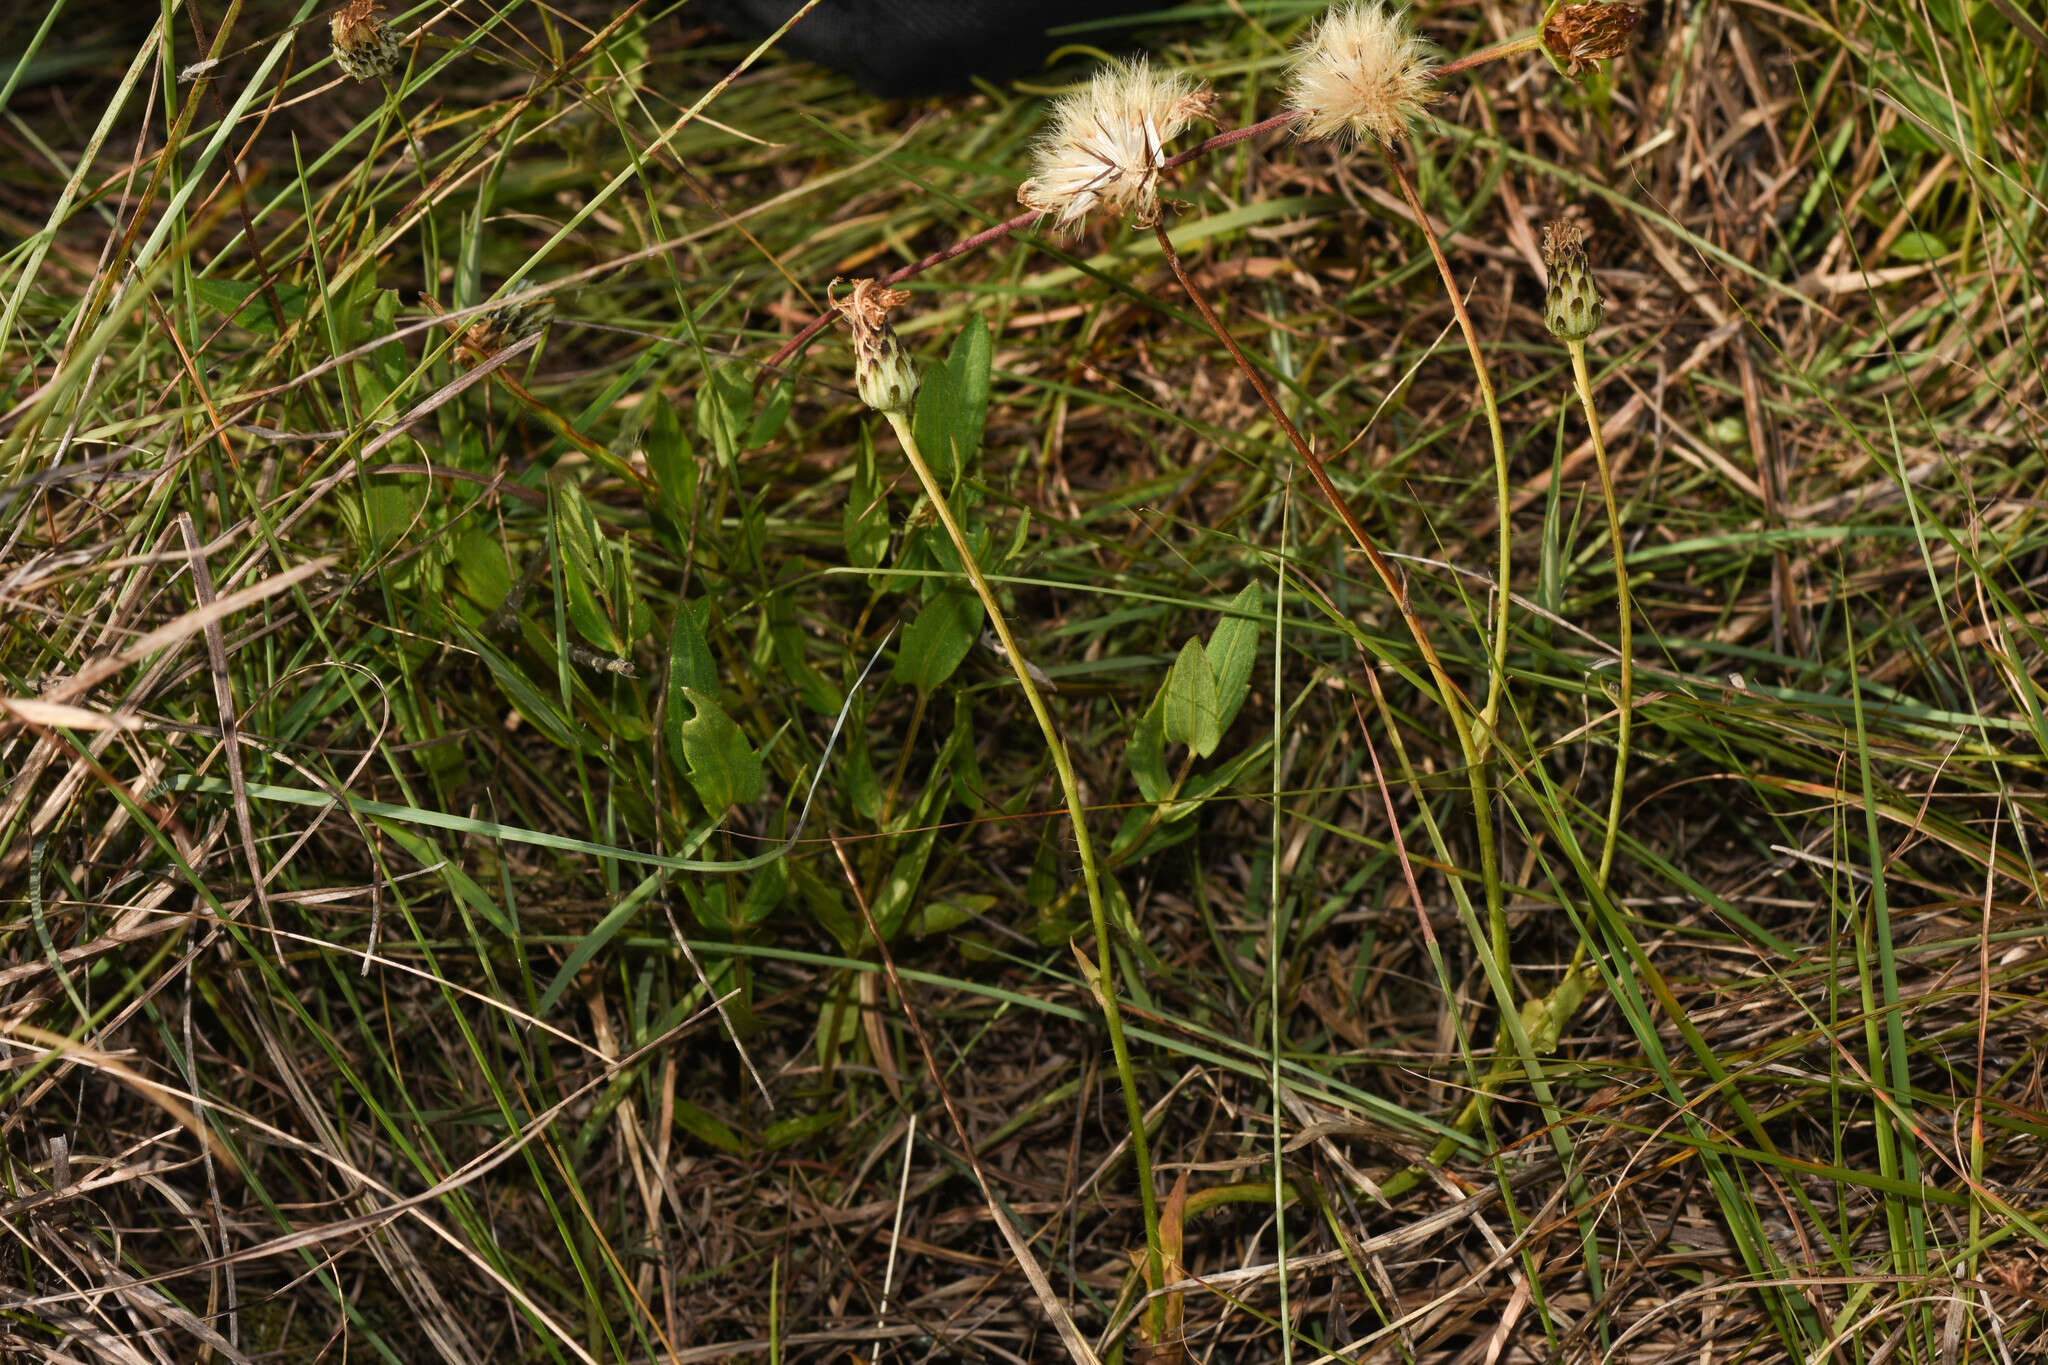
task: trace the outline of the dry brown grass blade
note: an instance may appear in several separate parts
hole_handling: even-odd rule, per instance
[[[173,1091],[141,1075],[121,1061],[76,1039],[24,1022],[0,1019],[0,1033],[43,1051],[56,1053],[75,1063],[108,1076],[157,1106],[194,1136],[220,1162],[239,1177],[243,1173],[236,1157]]]
[[[47,703],[70,702],[130,665],[203,632],[209,625],[280,593],[328,569],[336,562],[333,556],[324,556],[298,565],[190,611],[138,638],[123,650],[91,660],[70,677],[49,687],[40,699]]]
[[[62,728],[87,732],[100,731],[132,731],[142,728],[142,720],[130,714],[99,712],[71,705],[30,698],[0,697],[0,711],[31,727],[42,728]]]
[[[268,900],[267,879],[257,848],[255,830],[241,750],[238,715],[229,668],[229,657],[219,615],[204,622],[203,629],[220,729],[220,739],[229,778],[234,813],[255,900],[266,926],[275,926]],[[196,602],[202,611],[217,601],[207,557],[190,514],[181,512],[175,521],[185,543]]]

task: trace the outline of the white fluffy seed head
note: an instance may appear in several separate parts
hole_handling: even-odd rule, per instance
[[[1159,174],[1166,157],[1164,147],[1197,119],[1207,117],[1215,97],[1184,72],[1155,69],[1143,59],[1112,64],[1099,71],[1087,87],[1058,100],[1046,131],[1034,149],[1034,174],[1018,191],[1023,206],[1051,216],[1060,230],[1072,230],[1097,207],[1147,224],[1157,219]]]
[[[1289,105],[1299,113],[1298,131],[1303,137],[1371,137],[1385,144],[1397,141],[1420,115],[1432,94],[1433,64],[1427,43],[1415,34],[1405,14],[1375,0],[1355,0],[1327,13],[1298,54],[1291,81]]]

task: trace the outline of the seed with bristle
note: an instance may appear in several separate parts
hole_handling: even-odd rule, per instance
[[[1545,224],[1541,251],[1548,279],[1544,315],[1546,328],[1561,341],[1584,341],[1599,325],[1605,308],[1590,267],[1583,230],[1577,223],[1561,220]]]
[[[1599,61],[1615,58],[1627,52],[1643,13],[1634,5],[1616,0],[1595,0],[1591,3],[1566,4],[1559,7],[1544,26],[1542,37],[1546,50],[1575,77]]]
[[[1398,141],[1421,115],[1433,91],[1433,64],[1427,44],[1415,34],[1405,13],[1373,0],[1357,0],[1327,14],[1297,53],[1288,102],[1298,114],[1298,131],[1302,137],[1370,137],[1384,144]]]
[[[889,313],[909,301],[908,292],[886,288],[873,279],[856,280],[849,295],[845,299],[831,298],[831,307],[847,320],[853,345],[857,394],[868,407],[884,414],[908,412],[920,379],[888,319]]]
[[[1061,98],[1053,109],[1048,130],[1034,149],[1034,175],[1019,188],[1018,200],[1026,207],[1052,216],[1059,230],[1072,230],[1098,207],[1148,226],[1158,220],[1158,178],[1166,158],[1164,147],[1197,120],[1209,117],[1215,97],[1186,73],[1156,69],[1143,59],[1104,66],[1085,89]]]
[[[336,63],[348,75],[358,81],[373,81],[387,76],[398,67],[402,58],[402,48],[390,25],[375,15],[376,0],[350,0],[330,19],[331,49]]]

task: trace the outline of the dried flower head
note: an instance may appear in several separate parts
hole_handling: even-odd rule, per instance
[[[1385,144],[1397,141],[1420,115],[1433,93],[1433,65],[1427,44],[1415,34],[1405,14],[1375,0],[1358,0],[1328,12],[1298,53],[1293,72],[1289,103],[1299,114],[1299,135],[1316,139],[1335,136],[1371,137]]]
[[[1544,315],[1546,327],[1562,341],[1583,341],[1599,326],[1605,307],[1590,267],[1583,229],[1576,223],[1560,220],[1544,225],[1542,255],[1548,279]]]
[[[909,410],[920,379],[889,321],[890,312],[908,302],[909,293],[884,287],[874,279],[855,280],[847,298],[830,298],[831,307],[847,320],[853,343],[857,391],[864,404],[880,413],[901,413]]]
[[[344,72],[358,81],[378,80],[396,70],[402,58],[402,49],[389,24],[376,17],[376,0],[349,0],[330,20],[331,48],[334,59]]]
[[[1058,229],[1072,229],[1098,207],[1148,225],[1158,218],[1158,180],[1166,158],[1164,147],[1197,120],[1209,118],[1215,97],[1185,72],[1157,70],[1143,59],[1112,64],[1097,72],[1087,88],[1061,98],[1054,108],[1048,130],[1034,149],[1034,174],[1018,191],[1023,206],[1053,216]]]
[[[1543,27],[1544,48],[1575,77],[1601,60],[1612,59],[1628,51],[1643,13],[1635,5],[1615,0],[1597,0],[1593,2],[1562,5]]]

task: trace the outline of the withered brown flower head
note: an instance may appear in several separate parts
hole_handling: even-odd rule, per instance
[[[920,380],[889,321],[889,313],[910,301],[908,292],[885,287],[872,278],[856,280],[845,298],[828,297],[832,308],[848,322],[853,345],[857,392],[864,403],[877,412],[907,412]]]
[[[402,57],[402,49],[389,24],[376,16],[377,0],[349,0],[330,20],[331,48],[335,61],[346,74],[359,81],[378,80],[396,69]]]
[[[1598,62],[1625,54],[1632,45],[1634,31],[1643,17],[1640,8],[1620,0],[1594,0],[1590,3],[1563,4],[1543,27],[1543,43],[1552,56],[1575,77]]]
[[[1583,228],[1574,222],[1559,220],[1544,225],[1542,255],[1548,279],[1544,313],[1546,328],[1563,341],[1583,341],[1599,326],[1605,307],[1590,267]]]

